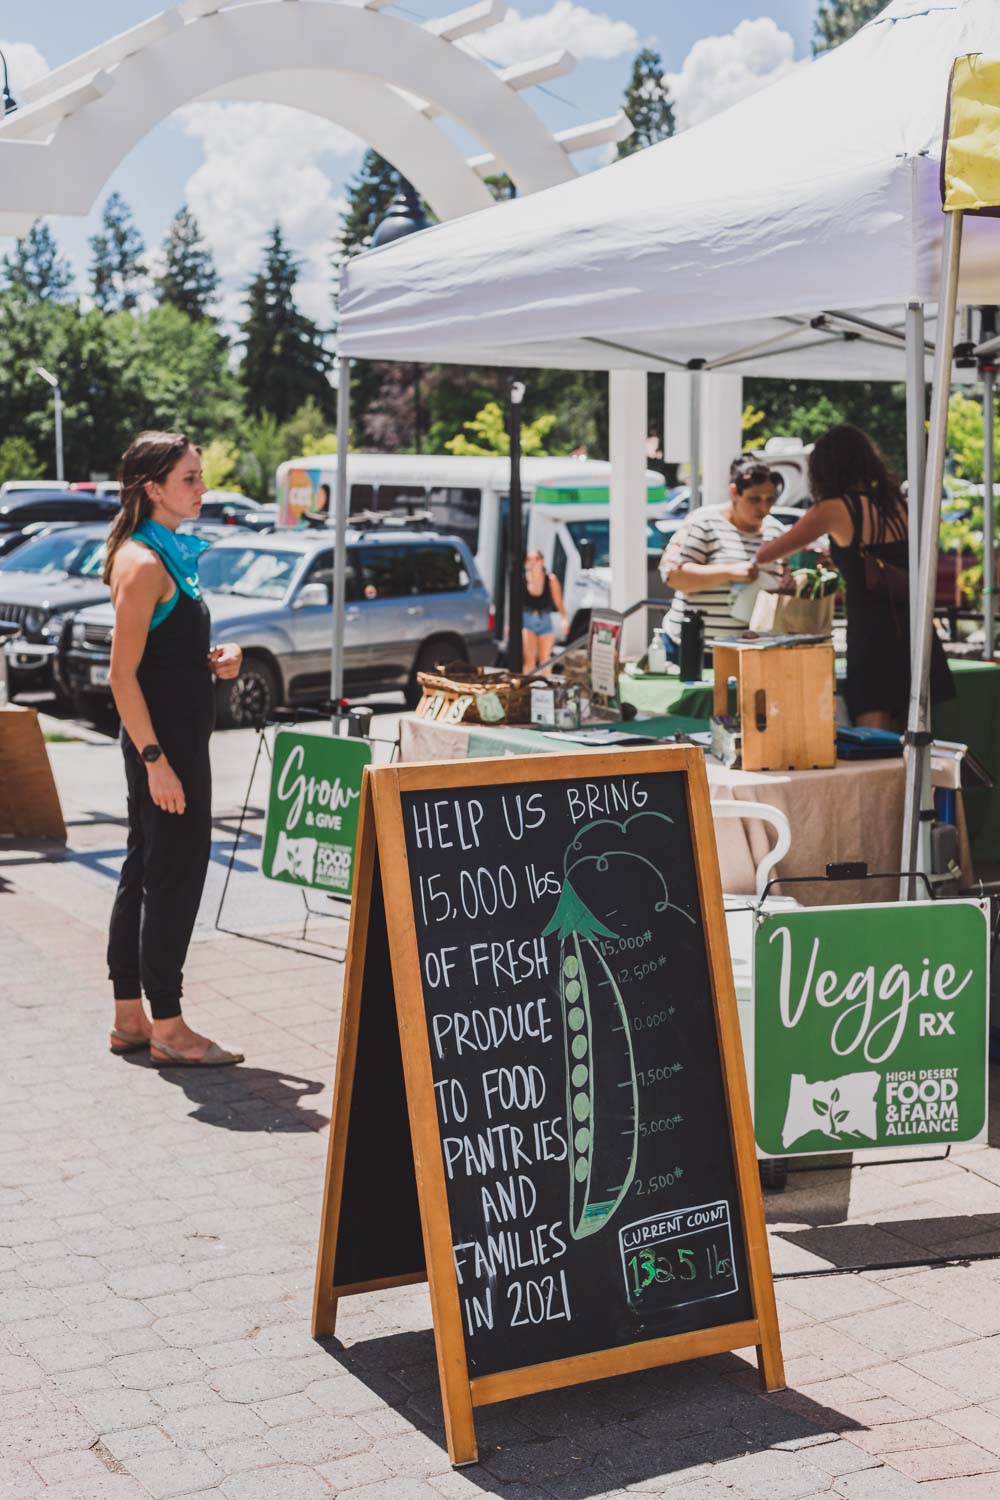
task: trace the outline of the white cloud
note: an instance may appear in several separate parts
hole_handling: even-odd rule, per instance
[[[677,111],[678,127],[682,129],[699,123],[776,81],[795,67],[795,45],[792,37],[780,29],[771,17],[741,21],[731,34],[704,37],[691,48],[679,73],[668,75],[668,81]]]
[[[364,144],[342,127],[277,103],[209,103],[189,105],[177,115],[182,129],[201,143],[205,158],[186,183],[185,198],[212,251],[224,282],[219,310],[225,321],[237,321],[242,315],[243,290],[259,267],[263,245],[273,224],[278,221],[290,247],[303,263],[296,297],[301,310],[326,327],[332,318],[332,280],[329,258],[345,205],[335,193],[323,164],[329,157],[349,158],[361,153]]]
[[[49,65],[42,54],[33,44],[24,42],[10,42],[0,39],[0,48],[7,60],[10,90],[16,102],[20,102],[20,91],[37,81],[50,71]]]
[[[570,0],[556,0],[547,12],[527,17],[512,7],[501,22],[487,31],[460,44],[472,52],[504,66],[525,62],[555,51],[568,50],[578,59],[610,60],[639,49],[639,34],[629,22],[617,20]]]

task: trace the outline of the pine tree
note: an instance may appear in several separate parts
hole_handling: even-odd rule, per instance
[[[815,33],[813,47],[814,54],[818,54],[833,48],[852,37],[858,30],[884,8],[886,0],[824,0],[818,11],[815,22]]]
[[[340,235],[334,251],[334,265],[337,270],[346,260],[369,246],[373,233],[386,214],[402,180],[400,172],[374,150],[369,148],[365,153],[359,170],[347,187],[347,208],[344,216]]]
[[[652,48],[644,48],[636,55],[624,101],[624,109],[633,127],[633,135],[618,144],[618,157],[623,158],[674,135],[676,127],[676,118],[660,55]]]
[[[211,253],[202,238],[197,220],[183,204],[172,221],[163,245],[164,269],[155,282],[160,304],[172,304],[196,321],[211,317],[210,309],[217,297],[220,280]]]
[[[93,301],[103,312],[132,311],[136,309],[146,275],[146,267],[142,259],[145,252],[145,244],[133,220],[131,212],[119,193],[110,194],[104,208],[101,231],[89,239],[92,252],[91,272]]]
[[[299,264],[286,246],[279,225],[275,224],[265,250],[263,265],[247,290],[247,315],[240,328],[244,353],[242,376],[248,410],[255,415],[268,412],[280,423],[287,420],[311,396],[327,414],[331,411],[331,392],[326,376],[332,362],[318,326],[298,310],[293,293],[299,276]]]
[[[66,300],[66,294],[72,286],[73,276],[68,262],[60,255],[55,238],[47,224],[38,219],[32,226],[27,235],[17,241],[14,250],[4,257],[0,265],[6,288],[31,300],[57,302]]]

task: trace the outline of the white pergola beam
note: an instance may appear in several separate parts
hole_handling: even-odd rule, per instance
[[[102,98],[111,87],[113,80],[107,73],[99,71],[76,82],[70,83],[43,97],[35,103],[19,108],[0,123],[0,141],[25,139],[49,129],[77,110]]]
[[[562,51],[501,70],[498,75],[501,81],[513,89],[520,91],[568,74],[576,67],[576,58],[568,51]]]
[[[620,111],[613,116],[583,125],[556,132],[555,137],[566,151],[571,154],[608,144],[617,144],[629,138],[633,133],[633,125],[624,111]]]
[[[507,9],[506,0],[479,0],[477,2],[451,14],[425,22],[425,29],[449,42],[455,42],[465,37],[485,30],[497,24],[504,18]]]
[[[22,100],[27,105],[49,96],[84,77],[108,69],[158,41],[183,25],[183,17],[174,9],[159,14],[66,63],[20,91]]]
[[[217,13],[231,4],[233,0],[185,0],[177,9],[184,22],[193,22]]]
[[[494,75],[498,80],[513,90],[519,92],[558,77],[565,76],[575,68],[577,59],[567,50],[498,71]],[[411,95],[409,102],[428,118],[435,118],[443,112],[435,105]]]
[[[629,138],[633,132],[632,124],[623,111],[619,111],[615,116],[555,133],[554,138],[569,155],[607,144],[615,144]],[[497,160],[493,154],[482,154],[468,159],[468,165],[484,179],[498,172]]]

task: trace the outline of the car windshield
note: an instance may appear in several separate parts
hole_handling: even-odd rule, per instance
[[[279,552],[253,547],[226,547],[211,550],[204,555],[199,568],[199,578],[202,586],[208,591],[258,599],[279,600],[284,598],[291,580],[303,560],[300,552]]]
[[[608,520],[601,518],[597,519],[573,521],[568,523],[568,530],[579,552],[581,542],[591,542],[594,552],[593,567],[610,567],[610,524]],[[659,530],[655,521],[647,521],[647,551],[661,552],[666,540]]]
[[[101,536],[92,536],[81,540],[79,533],[56,532],[29,541],[0,561],[0,570],[14,572],[28,572],[42,574],[68,573],[75,576],[99,576],[102,568],[105,542]]]

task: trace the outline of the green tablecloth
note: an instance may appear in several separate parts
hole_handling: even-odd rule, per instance
[[[677,676],[646,675],[634,677],[624,673],[619,678],[619,691],[622,702],[634,705],[640,711],[656,714],[679,714],[698,719],[709,719],[713,711],[713,673],[707,670],[700,683],[682,683]]]
[[[952,658],[950,665],[957,692],[957,699],[938,705],[934,712],[933,731],[939,738],[965,743],[1000,783],[1000,665]],[[671,676],[620,677],[621,699],[646,712],[689,715],[695,718],[708,718],[712,711],[712,674],[706,672],[701,684],[686,684]],[[1000,862],[1000,790],[969,790],[963,798],[974,859]]]

